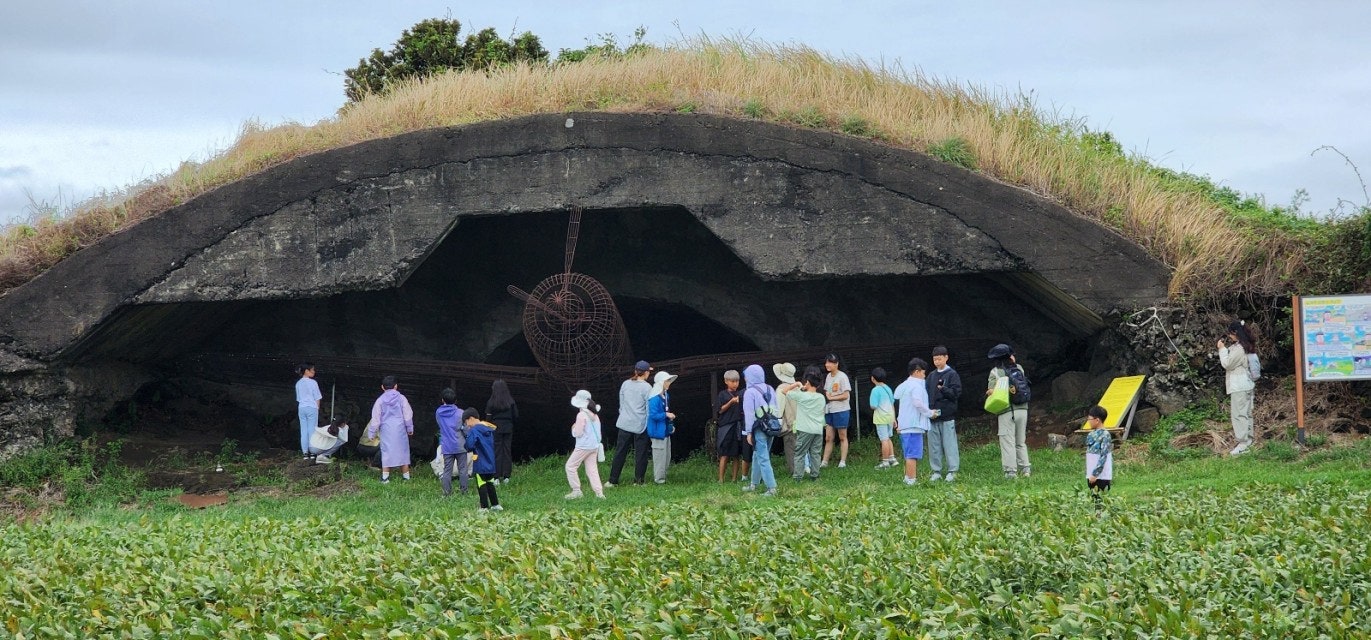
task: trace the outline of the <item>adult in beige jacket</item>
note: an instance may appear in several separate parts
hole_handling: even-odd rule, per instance
[[[1255,384],[1249,373],[1248,354],[1255,352],[1255,346],[1250,334],[1241,320],[1236,320],[1229,325],[1226,339],[1220,339],[1217,343],[1220,362],[1226,372],[1226,391],[1230,397],[1230,410],[1232,425],[1237,444],[1229,455],[1239,455],[1249,450],[1253,441],[1253,421],[1252,416]]]

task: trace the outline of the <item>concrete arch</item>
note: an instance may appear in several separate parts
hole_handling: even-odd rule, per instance
[[[1109,310],[1138,308],[1166,300],[1167,267],[1121,236],[1042,198],[919,154],[841,135],[745,120],[700,115],[579,113],[535,116],[417,132],[307,156],[223,187],[83,250],[0,300],[0,336],[11,353],[50,361],[75,352],[122,308],[154,304],[310,298],[399,287],[465,218],[531,212],[560,213],[569,203],[597,209],[685,208],[763,280],[798,281],[855,276],[992,274],[1033,293],[1039,310],[1076,334],[1090,333]],[[1108,264],[1108,276],[1094,266]]]

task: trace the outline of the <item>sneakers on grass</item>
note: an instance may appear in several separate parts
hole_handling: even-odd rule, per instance
[[[847,466],[845,460],[843,460],[838,463],[837,467],[840,468],[844,468]]]
[[[748,484],[742,487],[742,492],[752,492],[756,490],[756,485],[752,484]]]
[[[950,483],[954,481],[956,474],[954,473],[949,473],[944,477],[944,481]]]
[[[918,481],[914,478],[904,477],[904,484],[908,486],[914,486],[916,483]]]
[[[937,482],[942,480],[942,474],[935,472],[929,477],[928,482]]]
[[[579,491],[574,491],[565,495],[564,498],[566,500],[572,500],[579,499],[583,497],[583,493]]]
[[[766,496],[773,497],[777,495],[777,490],[774,488],[769,489],[760,495]]]
[[[502,511],[504,510],[502,505],[495,505],[491,507],[490,508],[491,511]]]

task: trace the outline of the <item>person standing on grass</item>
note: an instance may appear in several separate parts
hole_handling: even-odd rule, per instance
[[[1244,454],[1253,444],[1253,421],[1252,416],[1255,384],[1249,373],[1248,354],[1255,353],[1255,347],[1252,337],[1241,320],[1234,320],[1228,327],[1227,338],[1218,340],[1217,344],[1220,363],[1226,371],[1225,384],[1227,393],[1230,397],[1230,409],[1232,428],[1237,444],[1229,454],[1233,456]]]
[[[787,401],[794,404],[794,428],[796,439],[796,451],[792,479],[799,480],[807,476],[812,480],[819,479],[824,436],[824,409],[828,400],[821,391],[823,382],[820,374],[816,371],[806,373],[798,384],[794,382],[785,385]]]
[[[623,467],[631,450],[634,455],[634,484],[639,485],[644,483],[648,463],[651,440],[646,433],[648,417],[648,400],[652,393],[652,384],[646,381],[652,368],[647,361],[638,361],[630,378],[622,383],[619,392],[619,412],[616,424],[618,433],[609,481],[605,486],[613,487],[619,484]]]
[[[674,420],[676,416],[670,409],[669,387],[677,377],[665,371],[659,371],[654,378],[654,383],[648,405],[648,415],[647,432],[651,442],[655,484],[665,484],[667,477],[667,473],[671,459],[671,437],[674,431]]]
[[[926,383],[928,364],[920,358],[914,357],[908,364],[908,378],[897,387],[893,394],[898,410],[895,426],[900,435],[902,452],[905,463],[904,483],[913,486],[917,481],[917,464],[924,454],[924,438],[931,428],[930,419],[936,416],[938,412],[929,406]]]
[[[443,495],[448,498],[452,493],[453,466],[456,465],[459,482],[459,490],[462,495],[466,495],[469,487],[469,467],[470,459],[467,429],[462,423],[462,410],[455,405],[456,395],[452,388],[444,388],[440,395],[441,403],[434,415],[439,429],[439,454],[442,460],[440,476]]]
[[[571,491],[564,498],[569,500],[582,498],[582,493],[578,470],[581,466],[585,467],[587,478],[597,498],[604,499],[603,488],[600,481],[597,457],[601,451],[601,425],[599,415],[600,405],[593,403],[592,394],[587,390],[579,390],[570,400],[571,405],[577,409],[577,416],[571,430],[575,443],[574,450],[565,464],[566,475]]]
[[[374,403],[366,433],[369,438],[379,434],[382,463],[381,483],[389,483],[391,468],[400,467],[404,480],[410,480],[410,465],[411,459],[409,438],[413,436],[414,426],[412,409],[409,402],[398,390],[398,383],[395,376],[387,375],[381,381],[382,394]]]
[[[797,475],[795,464],[795,453],[797,437],[794,427],[797,408],[793,399],[789,398],[789,392],[801,388],[795,377],[796,367],[790,363],[778,363],[773,365],[772,370],[780,383],[777,387],[777,392],[780,397],[782,429],[781,441],[783,446],[784,455],[787,473],[793,477]]]
[[[931,421],[928,440],[932,483],[944,479],[948,482],[954,481],[960,465],[960,461],[955,422],[959,400],[962,392],[962,385],[959,374],[948,365],[949,357],[947,347],[940,345],[933,349],[932,356],[934,369],[925,380],[929,403],[938,413]]]
[[[518,408],[509,391],[507,383],[501,378],[492,382],[491,394],[487,402],[485,415],[489,421],[497,427],[495,431],[495,459],[496,467],[494,483],[498,484],[509,482],[512,472],[512,445],[514,425],[518,418]]]
[[[738,481],[742,467],[741,450],[744,443],[742,408],[742,395],[739,389],[740,377],[736,370],[728,370],[723,375],[726,388],[718,393],[716,400],[716,448],[719,458],[717,478],[719,483],[723,483],[726,469],[729,461],[733,461],[732,481]],[[742,474],[746,474],[751,470],[743,470]]]
[[[1113,446],[1111,433],[1102,425],[1109,413],[1103,406],[1095,405],[1088,410],[1087,425],[1089,429],[1086,439],[1086,461],[1085,470],[1087,482],[1097,512],[1102,510],[1102,493],[1109,491],[1112,484],[1112,452]]]
[[[1026,443],[1026,435],[1028,416],[1028,402],[1015,396],[1017,389],[1011,382],[1009,386],[1010,392],[1010,409],[997,416],[998,432],[1002,469],[1006,479],[1027,478],[1032,474]],[[1009,376],[1011,370],[1017,370],[1019,375],[1025,375],[1022,366],[1018,364],[1012,348],[1005,344],[998,344],[988,352],[988,358],[994,362],[988,377],[986,394],[987,398],[992,394],[1000,378]]]
[[[299,378],[295,386],[299,424],[301,450],[303,459],[310,458],[310,439],[315,430],[319,425],[319,417],[322,395],[315,378],[315,368],[313,364],[306,362],[297,366],[296,371]]]
[[[824,366],[827,373],[824,383],[824,391],[828,401],[825,411],[826,430],[824,448],[821,467],[827,467],[831,458],[835,437],[840,443],[840,455],[839,468],[845,468],[849,449],[848,430],[851,414],[850,394],[852,389],[848,376],[840,370],[840,361],[838,355],[830,353],[826,358]]]
[[[767,490],[763,495],[772,496],[776,495],[776,482],[771,463],[771,438],[757,423],[765,407],[773,414],[779,416],[780,412],[776,391],[765,382],[765,374],[763,368],[756,363],[746,367],[743,374],[748,386],[743,399],[744,431],[749,443],[753,446],[753,458],[749,484],[744,487],[744,491],[754,491],[758,484],[764,484]]]
[[[496,425],[480,420],[480,412],[474,408],[468,408],[462,412],[463,424],[467,429],[469,446],[472,456],[472,469],[475,474],[480,506],[482,510],[500,511],[504,509],[499,502],[496,490],[496,485],[493,481],[496,467],[494,437]]]
[[[894,424],[896,420],[893,394],[886,382],[887,372],[881,367],[877,367],[872,370],[870,378],[873,386],[869,398],[869,404],[873,411],[872,421],[875,426],[880,446],[880,462],[875,468],[880,469],[897,466],[893,448],[892,439]]]

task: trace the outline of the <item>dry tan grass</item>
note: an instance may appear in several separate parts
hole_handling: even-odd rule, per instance
[[[620,112],[692,111],[742,117],[750,112],[765,119],[838,129],[843,119],[862,118],[874,136],[886,144],[918,150],[955,136],[967,141],[983,174],[1028,189],[1114,227],[1173,268],[1172,297],[1207,297],[1222,286],[1253,294],[1279,291],[1300,261],[1267,261],[1267,255],[1297,255],[1304,248],[1287,235],[1222,233],[1223,210],[1200,195],[1171,189],[1139,163],[1087,151],[1067,124],[1054,121],[1012,97],[858,61],[834,59],[806,48],[700,40],[623,59],[597,60],[554,66],[512,66],[492,72],[451,73],[403,85],[388,95],[357,102],[336,117],[311,126],[289,124],[273,127],[247,123],[235,144],[201,165],[189,165],[124,197],[86,203],[64,219],[11,228],[0,239],[0,288],[16,287],[84,245],[215,188],[300,156],[416,130],[533,114],[585,110]]]

